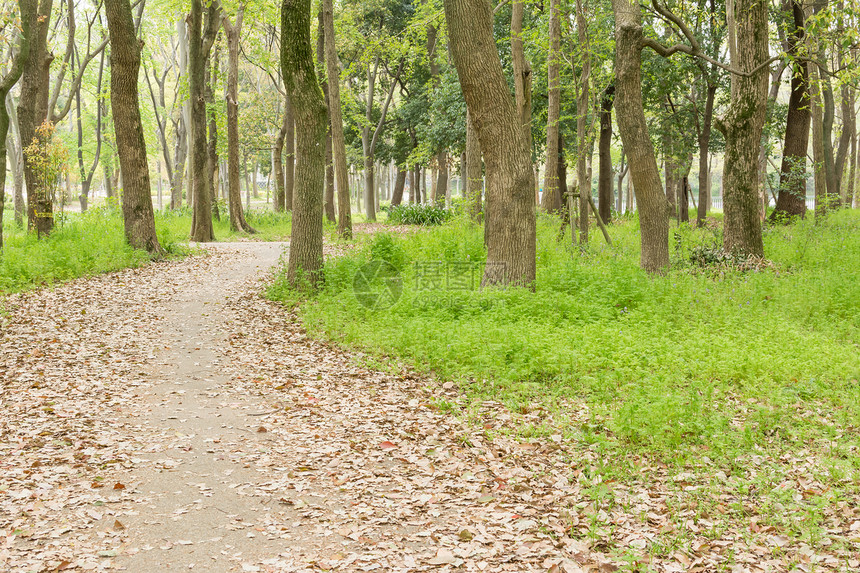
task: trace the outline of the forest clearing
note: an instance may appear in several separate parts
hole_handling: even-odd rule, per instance
[[[0,572],[201,570],[206,572],[425,571],[580,573],[852,573],[860,570],[860,179],[856,98],[860,73],[860,5],[854,0],[280,0],[0,0]]]

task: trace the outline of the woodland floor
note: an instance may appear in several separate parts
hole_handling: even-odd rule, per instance
[[[11,296],[0,327],[0,571],[106,570],[148,571],[418,571],[427,570],[580,572],[585,571],[785,571],[793,564],[801,570],[849,570],[845,557],[811,550],[747,521],[744,527],[705,530],[694,507],[684,506],[691,487],[685,478],[642,462],[648,485],[613,484],[613,508],[605,510],[589,496],[598,484],[588,479],[587,466],[599,462],[585,445],[569,446],[559,436],[526,442],[505,431],[520,422],[497,403],[484,403],[481,424],[466,423],[436,408],[437,399],[458,400],[456,386],[407,374],[367,370],[361,357],[308,338],[291,311],[264,299],[260,292],[283,247],[277,243],[214,244],[209,255],[156,264]],[[701,530],[685,529],[694,551],[648,553],[652,541],[695,517]],[[605,538],[577,536],[589,520],[613,523]],[[837,518],[860,526],[854,513]],[[726,493],[725,504],[744,502]]]

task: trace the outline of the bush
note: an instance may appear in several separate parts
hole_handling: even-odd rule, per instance
[[[438,206],[430,204],[402,204],[400,205],[387,207],[388,217],[388,221],[393,224],[414,225],[421,225],[425,226],[440,225],[450,219],[452,215],[450,211]]]

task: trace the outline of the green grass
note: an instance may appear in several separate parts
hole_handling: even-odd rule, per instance
[[[146,252],[133,249],[125,243],[121,212],[116,208],[98,207],[83,214],[69,213],[58,217],[58,226],[49,237],[39,241],[32,233],[26,233],[14,224],[12,210],[4,212],[4,249],[0,254],[0,295],[72,279],[143,265],[152,260]],[[214,222],[216,239],[222,242],[248,238],[256,240],[282,240],[290,236],[290,214],[255,211],[248,214],[248,221],[259,231],[255,236],[232,232],[226,217]],[[160,243],[172,257],[189,253],[185,244],[190,233],[191,215],[188,209],[171,212],[156,212],[156,227]]]
[[[345,256],[325,262],[325,290],[307,301],[288,289],[282,277],[270,287],[269,297],[298,305],[309,332],[342,344],[397,358],[440,377],[456,380],[474,405],[485,399],[499,400],[516,412],[538,404],[550,409],[566,434],[610,451],[651,452],[679,464],[702,454],[725,460],[761,449],[799,448],[811,442],[826,443],[841,436],[857,445],[860,406],[860,212],[838,212],[816,226],[812,220],[765,230],[766,252],[776,269],[742,273],[725,268],[703,272],[687,262],[692,248],[718,241],[719,231],[676,228],[672,236],[673,268],[665,276],[649,277],[638,268],[639,242],[636,219],[619,221],[610,228],[615,247],[608,248],[596,232],[587,250],[571,248],[568,237],[558,243],[558,220],[543,216],[538,223],[537,290],[420,290],[428,270],[417,271],[416,262],[456,263],[484,261],[483,230],[461,219],[405,237],[378,235]],[[384,259],[402,272],[403,294],[390,309],[367,309],[352,295],[355,271],[372,259]],[[526,436],[558,431],[558,427],[523,427]],[[834,455],[834,464],[859,466]]]

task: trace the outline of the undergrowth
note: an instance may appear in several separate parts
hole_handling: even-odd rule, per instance
[[[810,440],[825,442],[847,427],[856,436],[860,412],[860,212],[840,212],[817,224],[812,219],[765,230],[767,264],[747,266],[702,260],[705,249],[719,249],[719,226],[698,230],[685,225],[675,228],[672,268],[663,276],[650,277],[638,268],[639,238],[636,218],[617,220],[610,229],[614,245],[611,249],[596,236],[585,250],[569,246],[569,235],[558,241],[559,220],[543,216],[538,221],[537,289],[478,289],[485,253],[482,228],[461,219],[402,238],[379,233],[353,252],[325,262],[325,288],[308,300],[289,290],[281,277],[270,288],[269,297],[299,305],[304,324],[314,335],[404,361],[414,367],[459,382],[472,403],[496,399],[517,412],[537,403],[551,410],[567,434],[612,450],[655,452],[682,463],[693,453],[721,459],[782,443],[798,447]],[[394,306],[367,305],[367,298],[353,295],[355,274],[369,261],[382,259],[400,271],[402,292]],[[378,282],[378,289],[390,288],[390,278]],[[555,431],[559,428],[537,428],[536,433]]]

